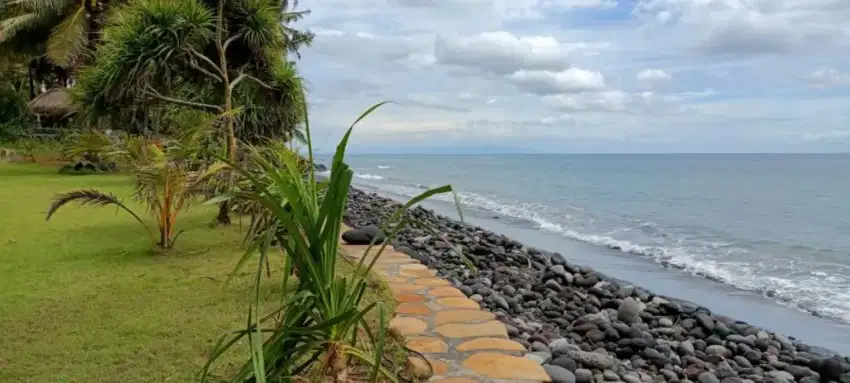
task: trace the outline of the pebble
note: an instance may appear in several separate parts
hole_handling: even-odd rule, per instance
[[[550,364],[558,366],[566,369],[570,371],[575,372],[577,368],[577,364],[574,360],[567,357],[557,357],[550,362]]]
[[[553,365],[544,365],[543,367],[546,373],[548,374],[552,381],[552,383],[576,383],[577,379],[573,372],[561,367]]]
[[[586,369],[577,369],[574,374],[576,379],[576,383],[589,383],[593,382],[593,374],[590,370]]]
[[[717,376],[716,376],[710,372],[705,371],[707,372],[703,372],[698,375],[698,379],[699,383],[720,383],[720,381]]]

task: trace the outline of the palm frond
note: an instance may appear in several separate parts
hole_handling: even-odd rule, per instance
[[[50,205],[46,214],[46,220],[49,221],[56,211],[67,204],[73,204],[80,206],[105,207],[104,206],[114,205],[124,210],[134,217],[139,223],[143,225],[149,235],[154,238],[146,223],[134,212],[128,207],[115,195],[111,193],[105,193],[92,189],[82,189],[58,195]]]
[[[37,13],[27,13],[7,18],[1,21],[0,22],[0,43],[6,42],[14,37],[16,37],[19,32],[24,31],[35,26],[39,20]]]
[[[89,24],[87,19],[86,8],[81,4],[61,21],[53,30],[47,42],[47,56],[56,64],[63,67],[74,65],[85,50],[88,39]]]
[[[45,13],[48,12],[59,12],[68,5],[69,1],[67,0],[12,0],[9,4],[18,5],[32,11]]]

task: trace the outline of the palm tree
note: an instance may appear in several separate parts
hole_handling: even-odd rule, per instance
[[[180,233],[175,233],[175,226],[178,214],[197,201],[206,180],[220,170],[222,166],[216,165],[196,170],[190,157],[193,148],[182,146],[177,142],[160,143],[147,140],[143,138],[124,140],[123,149],[110,154],[122,162],[124,168],[129,168],[134,185],[134,199],[144,205],[157,224],[158,238],[150,230],[144,220],[113,194],[91,189],[76,190],[58,195],[51,204],[45,218],[49,220],[58,209],[69,204],[100,206],[114,205],[128,213],[137,221],[142,224],[160,249],[171,249]],[[108,142],[107,138],[103,137],[102,141]]]
[[[236,123],[239,118],[258,116],[257,107],[268,108],[277,113],[266,114],[293,127],[302,117],[296,91],[300,89],[300,82],[293,63],[286,59],[285,52],[297,52],[299,47],[312,41],[312,33],[296,31],[285,25],[306,16],[306,11],[293,12],[287,0],[137,0],[120,8],[103,31],[103,45],[99,49],[96,63],[80,75],[80,100],[87,108],[86,115],[90,118],[98,118],[121,106],[129,106],[155,102],[182,106],[216,114],[226,143],[227,159],[237,161],[237,140]],[[203,99],[180,97],[180,90],[212,90]],[[223,202],[217,220],[224,225],[230,223],[228,202]]]
[[[0,0],[0,50],[5,59],[29,63],[30,75],[30,99],[34,98],[43,89],[58,86],[68,86],[72,81],[72,69],[86,61],[87,52],[93,49],[105,17],[105,12],[110,0]],[[42,83],[40,87],[36,86],[35,82]]]

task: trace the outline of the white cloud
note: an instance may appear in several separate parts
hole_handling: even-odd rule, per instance
[[[644,69],[637,73],[636,77],[639,81],[650,82],[655,82],[668,80],[672,79],[672,76],[664,71],[659,69]]]
[[[833,69],[820,69],[813,72],[809,75],[809,80],[819,86],[850,85],[850,73],[840,72]]]
[[[498,74],[505,74],[514,72],[521,69],[534,70],[558,70],[568,67],[567,50],[559,41],[550,36],[538,36],[518,37],[508,32],[485,32],[471,37],[450,38],[438,37],[435,46],[435,55],[438,62],[442,64],[468,67]]]
[[[819,141],[830,140],[843,139],[850,138],[850,130],[832,130],[832,131],[813,133],[805,134],[803,137],[804,140],[809,141]]]
[[[785,0],[781,1],[765,0],[639,0],[634,14],[651,16],[648,21],[671,27],[682,27],[680,36],[693,42],[697,48],[707,53],[746,55],[750,54],[787,52],[796,49],[810,47],[810,43],[832,43],[844,38],[846,29],[842,21],[850,17],[850,6],[844,0]]]
[[[573,67],[562,71],[557,72],[546,70],[520,70],[508,76],[510,80],[526,91],[537,94],[576,93],[605,89],[604,77],[601,73],[581,69]]]
[[[560,110],[572,112],[624,112],[643,98],[618,90],[570,95],[562,94],[547,96],[543,99],[549,104]]]

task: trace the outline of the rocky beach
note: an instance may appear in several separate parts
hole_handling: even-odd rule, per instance
[[[394,247],[427,265],[506,324],[510,337],[526,347],[526,357],[542,364],[554,382],[725,382],[850,382],[850,358],[717,314],[697,304],[655,294],[631,283],[611,278],[596,271],[589,265],[571,265],[560,254],[528,247],[505,236],[443,217],[423,208],[415,208],[409,212],[410,217],[427,226],[429,230],[412,226],[402,230],[393,242]],[[345,223],[356,229],[381,224],[400,206],[394,200],[352,189]]]

